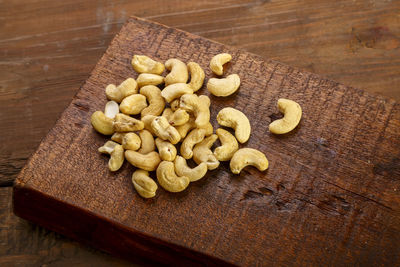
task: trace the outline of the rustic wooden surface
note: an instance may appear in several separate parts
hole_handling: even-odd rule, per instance
[[[286,1],[169,1],[168,6],[162,1],[76,1],[72,0],[60,1],[39,0],[35,1],[1,1],[0,16],[0,127],[2,132],[0,146],[0,186],[10,186],[16,175],[78,89],[129,15],[138,15],[243,49],[273,59],[314,72],[346,84],[382,94],[400,100],[399,79],[400,75],[399,56],[400,2],[395,1],[364,0],[360,1]],[[0,249],[0,258],[8,255],[24,257],[21,238],[44,240],[53,236],[41,228],[24,228],[32,235],[20,236],[15,234],[11,226],[6,225],[1,230],[7,239],[1,239],[10,245],[4,254]],[[2,210],[2,216],[15,217],[6,210]],[[78,259],[91,261],[97,256]],[[41,247],[36,250],[43,254],[46,248]],[[62,247],[61,237],[55,246]]]
[[[393,266],[400,265],[400,179],[400,104],[396,101],[364,92],[273,61],[264,61],[260,57],[157,24],[131,18],[121,30],[86,82],[18,177],[14,191],[15,211],[18,215],[62,233],[113,253],[131,258],[146,257],[168,263],[192,259],[197,263],[217,263],[217,259],[240,265],[363,265],[367,264]],[[94,111],[102,109],[106,101],[104,87],[110,83],[119,83],[129,76],[137,77],[130,65],[132,54],[145,54],[162,61],[175,56],[185,61],[195,61],[205,68],[207,78],[212,76],[207,66],[212,55],[223,51],[231,53],[234,59],[227,69],[227,74],[238,73],[242,81],[240,90],[233,96],[221,99],[212,96],[212,122],[216,128],[215,115],[224,106],[234,106],[244,112],[253,124],[252,137],[246,145],[264,151],[271,162],[269,170],[263,173],[250,168],[237,175],[232,175],[226,163],[180,194],[171,194],[160,189],[153,200],[144,200],[135,193],[130,180],[133,167],[126,163],[116,174],[110,174],[106,167],[107,158],[96,152],[106,139],[92,129],[89,118]],[[302,106],[304,114],[300,125],[293,133],[283,136],[275,136],[268,133],[268,123],[276,114],[276,100],[280,97],[293,99]],[[204,88],[199,93],[209,94]]]

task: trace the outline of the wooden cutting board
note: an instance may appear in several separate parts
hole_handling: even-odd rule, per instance
[[[291,67],[187,33],[138,18],[131,18],[123,27],[80,90],[19,175],[14,188],[14,211],[19,216],[111,253],[145,263],[230,265],[384,265],[399,266],[400,259],[400,104],[392,100],[366,93]],[[106,102],[104,87],[110,83],[118,84],[128,77],[137,77],[130,64],[133,54],[144,54],[161,61],[176,57],[186,62],[195,60],[205,69],[207,78],[213,77],[208,65],[212,56],[221,52],[231,53],[234,59],[227,65],[226,74],[239,73],[242,83],[240,89],[235,95],[225,98],[211,97],[212,124],[217,128],[216,114],[223,107],[232,106],[241,110],[249,117],[252,125],[252,136],[245,146],[259,149],[266,154],[270,162],[269,170],[264,173],[250,167],[237,176],[229,172],[229,163],[222,163],[220,168],[209,172],[205,178],[192,184],[183,192],[173,194],[160,189],[154,199],[145,200],[138,196],[131,183],[131,174],[135,168],[126,163],[118,173],[110,173],[107,168],[108,158],[96,151],[108,138],[95,132],[90,125],[90,116],[94,111],[103,109]],[[298,128],[290,134],[278,136],[269,133],[268,124],[279,115],[276,104],[278,98],[289,98],[299,103],[303,109],[303,117]],[[199,93],[209,95],[204,86]]]

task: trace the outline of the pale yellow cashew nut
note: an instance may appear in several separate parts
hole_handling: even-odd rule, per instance
[[[126,150],[125,153],[125,157],[129,163],[138,168],[148,171],[153,171],[157,169],[157,167],[161,161],[159,154],[157,152],[153,151],[146,154],[142,154],[139,152],[130,150]]]
[[[233,174],[239,174],[244,167],[249,166],[253,166],[257,168],[258,170],[263,171],[267,169],[268,167],[268,161],[264,153],[252,148],[242,148],[235,152],[230,162],[230,168]]]
[[[193,154],[193,147],[197,144],[201,142],[205,137],[205,131],[204,129],[196,128],[189,133],[182,143],[180,148],[180,152],[182,156],[186,159],[188,159],[192,158]]]
[[[137,94],[138,92],[138,86],[136,81],[132,78],[129,78],[125,80],[118,86],[113,85],[115,84],[109,84],[106,88],[105,90],[107,98],[111,100],[115,101],[119,103],[126,97],[133,94]]]
[[[181,108],[188,111],[193,113],[196,118],[195,121],[196,126],[200,128],[206,126],[207,122],[208,124],[210,120],[210,112],[209,107],[206,102],[194,94],[185,94],[181,96],[180,101],[180,108]]]
[[[149,177],[149,172],[144,170],[138,169],[132,175],[132,182],[134,186],[134,187],[140,196],[144,198],[151,198],[155,196],[157,191],[158,187],[155,181]]]
[[[230,160],[235,152],[239,149],[239,145],[235,137],[229,132],[223,129],[220,128],[216,130],[216,133],[221,143],[221,146],[217,147],[214,151],[214,153],[216,157],[219,161],[226,161]]]
[[[223,97],[229,96],[237,91],[240,85],[240,79],[238,75],[236,74],[232,74],[224,78],[219,79],[217,78],[212,78],[208,80],[207,87],[208,91],[212,94],[216,96]]]
[[[190,117],[188,122],[182,125],[178,126],[176,126],[176,128],[181,137],[181,139],[184,139],[189,131],[192,129],[196,128],[195,119],[195,118]]]
[[[142,130],[139,132],[139,136],[141,140],[141,148],[137,151],[142,154],[146,154],[150,152],[155,151],[155,143],[154,138],[151,132],[147,130]]]
[[[179,126],[184,124],[188,122],[190,118],[189,114],[184,110],[179,108],[170,116],[168,120],[171,125],[175,127],[175,126]]]
[[[193,90],[192,89],[188,84],[182,83],[175,83],[165,87],[161,92],[162,97],[169,103],[185,94],[193,94]]]
[[[91,123],[94,129],[98,132],[104,135],[112,135],[115,131],[114,132],[114,127],[113,125],[114,121],[113,119],[106,116],[105,115],[102,111],[97,111],[93,113],[91,117]]]
[[[156,172],[158,182],[164,189],[170,192],[180,192],[187,188],[190,182],[189,178],[185,176],[177,176],[175,172],[175,170],[174,163],[169,161],[162,161],[159,165]]]
[[[293,130],[299,123],[301,119],[302,114],[302,110],[299,104],[292,100],[286,99],[280,98],[282,99],[278,99],[277,105],[279,110],[284,114],[284,118],[273,121],[269,126],[269,132],[276,134],[284,134],[289,132]]]
[[[133,131],[142,130],[144,127],[144,123],[141,121],[133,118],[127,115],[120,113],[115,116],[113,127],[114,125],[114,130],[117,132],[129,132]]]
[[[134,55],[131,62],[133,68],[136,72],[141,73],[147,73],[161,75],[163,72],[165,68],[163,64],[154,60],[149,57],[142,55]]]
[[[139,74],[136,80],[136,81],[138,84],[139,88],[140,88],[147,85],[152,85],[156,86],[163,83],[164,81],[164,77],[159,75],[147,73],[141,73],[143,74]]]
[[[124,133],[117,132],[112,135],[111,140],[112,140],[122,145],[124,149],[129,150],[137,150],[140,148],[141,144],[141,140],[139,136],[132,132]]]
[[[165,108],[162,114],[163,118],[164,116],[169,122],[169,120],[173,114],[175,112],[170,108]]]
[[[250,123],[248,119],[245,114],[238,110],[230,107],[229,107],[221,109],[217,115],[217,119],[218,123],[222,126],[233,128],[235,131],[235,135],[237,139],[240,143],[244,143],[247,142],[250,136],[251,132],[251,128]]]
[[[198,64],[194,62],[189,62],[187,65],[190,75],[190,82],[187,84],[192,88],[193,92],[199,91],[198,90],[202,87],[204,80],[205,76],[205,72],[204,71],[199,64]]]
[[[141,115],[143,117],[147,115],[151,115],[158,116],[161,114],[165,107],[165,101],[163,97],[161,95],[161,90],[157,87],[153,85],[145,85],[147,86],[143,86],[140,90],[140,94],[144,95],[149,103],[147,107],[142,110]]]
[[[220,76],[223,75],[223,65],[230,61],[232,58],[232,56],[230,54],[226,53],[223,53],[216,55],[211,59],[210,64],[210,68],[215,74]]]
[[[177,99],[173,100],[170,104],[170,108],[171,106],[172,111],[176,111],[179,107],[180,103],[180,99]]]
[[[142,116],[141,121],[142,121],[144,125],[144,129],[145,129],[151,133],[154,134],[154,133],[152,129],[151,124],[153,121],[157,116],[151,115],[147,115],[143,117]]]
[[[152,121],[151,126],[153,133],[159,137],[164,140],[168,140],[171,144],[176,144],[179,142],[181,138],[179,133],[174,127],[170,125],[165,117],[159,116]]]
[[[121,112],[128,115],[135,115],[141,113],[142,110],[147,107],[146,97],[144,95],[140,94],[134,94],[129,96],[128,96],[121,101],[120,108]]]
[[[109,158],[108,166],[110,171],[116,171],[120,169],[124,161],[124,150],[122,146],[115,142],[111,141],[107,141],[103,146],[98,149],[99,152],[110,155],[110,160]]]
[[[210,149],[214,142],[218,139],[217,135],[214,134],[206,138],[201,142],[196,145],[193,150],[193,159],[198,165],[202,162],[206,162],[207,164],[208,169],[211,170],[216,169],[219,165],[220,163]]]
[[[207,163],[203,162],[202,162],[197,166],[194,168],[190,168],[187,164],[186,159],[180,156],[176,156],[174,163],[175,167],[175,172],[180,176],[185,176],[189,178],[191,183],[192,182],[199,180],[205,176],[208,170]]]
[[[177,150],[175,146],[170,143],[170,142],[162,140],[161,138],[157,138],[155,141],[156,145],[160,155],[161,160],[166,161],[173,161],[175,158],[177,154]]]
[[[165,77],[165,85],[167,86],[171,84],[180,83],[186,83],[188,79],[188,70],[186,64],[180,60],[175,58],[171,58],[165,62],[165,68],[171,72]]]

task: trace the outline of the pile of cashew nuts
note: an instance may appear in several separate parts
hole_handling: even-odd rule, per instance
[[[132,182],[139,195],[145,198],[154,197],[158,188],[157,183],[149,176],[149,172],[155,171],[159,185],[169,192],[179,192],[185,190],[189,184],[204,177],[208,170],[217,169],[221,161],[230,161],[230,170],[238,175],[245,166],[253,166],[262,171],[268,169],[268,161],[264,153],[252,148],[239,148],[239,143],[247,143],[251,133],[251,125],[245,114],[232,107],[226,107],[219,111],[217,117],[218,125],[234,129],[234,134],[222,128],[218,128],[215,133],[210,121],[210,100],[208,96],[194,94],[204,85],[205,73],[201,66],[194,62],[185,63],[175,58],[169,59],[163,64],[143,55],[134,55],[131,63],[134,70],[139,73],[137,79],[129,78],[118,85],[110,84],[105,88],[106,97],[110,100],[105,106],[104,112],[96,110],[91,117],[91,123],[95,130],[104,135],[111,135],[111,140],[106,142],[98,151],[110,155],[108,166],[110,171],[116,171],[120,169],[125,159],[137,168],[132,175]],[[294,129],[300,121],[302,113],[301,107],[295,102],[287,99],[278,99],[278,108],[285,116],[281,119],[275,120],[269,126],[270,133],[285,134]],[[223,78],[210,78],[207,83],[207,88],[211,94],[220,97],[232,95],[240,87],[240,78],[236,73]],[[223,53],[213,57],[210,62],[210,69],[218,76],[223,75],[223,65],[232,59],[231,54]],[[211,148],[218,138],[221,144],[212,151]],[[196,165],[193,169],[187,164],[191,158]],[[161,76],[166,68],[169,72],[165,77]],[[163,83],[165,88],[160,89]]]

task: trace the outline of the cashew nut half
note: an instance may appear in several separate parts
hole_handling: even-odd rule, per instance
[[[139,132],[139,136],[141,140],[141,147],[138,152],[142,154],[146,154],[150,152],[155,151],[155,144],[153,136],[151,132],[147,130],[142,130]]]
[[[192,89],[194,93],[195,92],[197,91],[202,87],[204,80],[205,76],[205,72],[204,71],[199,64],[198,64],[194,62],[189,62],[187,65],[190,75],[191,76],[190,81],[188,84]]]
[[[91,117],[91,123],[94,129],[98,132],[105,135],[110,135],[114,133],[113,120],[113,119],[106,116],[105,115],[102,111],[97,111],[93,113]]]
[[[227,161],[231,159],[233,155],[239,148],[238,142],[237,141],[235,137],[229,132],[221,128],[220,128],[216,130],[216,135],[217,133],[219,140],[220,138],[221,145],[214,150],[214,153],[216,157],[219,161]]]
[[[168,140],[172,145],[177,144],[180,140],[181,138],[179,133],[174,127],[170,125],[165,117],[159,116],[158,115],[151,123],[151,128],[154,134],[164,140]]]
[[[178,99],[173,100],[170,104],[170,108],[171,106],[172,111],[176,111],[179,107],[180,103],[180,100]]]
[[[189,121],[190,116],[189,115],[185,110],[179,108],[170,116],[168,120],[171,125],[174,126],[179,126],[184,124]]]
[[[228,107],[221,110],[220,110],[217,116],[217,120],[220,125],[232,128],[235,130],[235,135],[237,139],[240,143],[245,143],[249,139],[251,131],[251,128],[250,123],[248,119],[245,114],[238,110],[230,107]]]
[[[194,168],[190,168],[187,164],[186,159],[180,156],[176,156],[174,163],[175,165],[175,172],[180,176],[185,176],[189,178],[191,183],[192,182],[199,180],[204,177],[207,172],[208,168],[207,167],[207,163],[203,162],[202,161],[199,165]]]
[[[179,60],[174,58],[171,58],[165,62],[165,66],[167,70],[170,70],[170,72],[165,78],[165,85],[167,86],[171,84],[180,83],[186,83],[188,79],[188,70],[186,64]]]
[[[196,128],[189,133],[182,143],[180,148],[180,152],[182,156],[186,159],[188,159],[192,158],[193,154],[193,147],[204,139],[205,135],[205,131],[204,129]]]
[[[196,145],[193,150],[193,159],[198,165],[202,162],[206,162],[207,164],[208,169],[211,170],[216,169],[219,165],[220,163],[210,149],[214,142],[218,139],[217,135],[214,134],[206,138],[201,142]]]
[[[148,85],[153,85],[155,86],[163,83],[164,81],[164,77],[159,75],[147,73],[142,73],[140,74],[139,74],[136,80],[138,84],[139,88]]]
[[[223,53],[216,55],[211,59],[210,64],[210,68],[215,74],[220,76],[223,75],[223,65],[230,61],[232,58],[232,56],[230,54],[226,53]]]
[[[143,109],[147,107],[146,97],[144,95],[140,94],[133,94],[123,99],[120,105],[120,109],[124,114],[131,115],[135,115],[140,113]]]
[[[188,84],[182,83],[175,83],[165,87],[161,92],[162,97],[169,103],[175,99],[179,98],[180,97],[185,94],[193,94],[193,90],[192,89]]]
[[[114,130],[118,132],[128,132],[140,130],[144,128],[144,123],[141,121],[133,118],[127,115],[120,113],[115,116],[114,123]]]
[[[230,168],[233,174],[239,174],[244,167],[251,165],[251,166],[255,166],[258,170],[263,171],[267,169],[268,167],[268,161],[264,153],[252,148],[242,148],[237,151],[234,154],[230,162]]]
[[[131,62],[133,68],[136,72],[141,73],[147,73],[161,75],[163,72],[165,68],[163,64],[143,55],[134,55]]]
[[[146,198],[150,198],[154,197],[158,188],[158,187],[155,181],[149,177],[149,172],[144,170],[138,169],[132,175],[132,182],[136,190],[141,197]]]
[[[210,111],[206,101],[202,100],[197,95],[193,94],[184,94],[180,99],[180,107],[183,109],[193,113],[196,118],[195,122],[196,126],[200,128],[205,126],[210,120]]]
[[[132,132],[124,133],[117,132],[112,135],[111,140],[112,140],[120,144],[122,144],[123,148],[129,150],[138,150],[141,145],[141,140],[139,136]]]
[[[125,153],[125,157],[127,160],[129,162],[134,166],[141,169],[148,171],[152,171],[156,170],[161,160],[159,155],[157,152],[153,151],[146,154],[142,154],[139,152],[130,150],[126,150]]]
[[[240,79],[238,75],[236,74],[232,74],[224,78],[219,79],[217,78],[213,78],[209,79],[207,84],[207,88],[209,92],[216,96],[223,97],[228,96],[236,92],[240,85]]]
[[[109,118],[114,119],[117,113],[118,114],[119,112],[119,106],[117,102],[113,101],[108,101],[105,106],[104,115]]]
[[[115,84],[110,84],[105,88],[107,98],[111,100],[115,101],[119,103],[126,97],[133,94],[137,94],[138,92],[138,86],[136,81],[132,78],[129,78],[124,81],[118,86],[113,85]]]
[[[280,98],[282,99],[278,99],[277,105],[279,110],[284,114],[284,118],[273,121],[269,126],[269,132],[276,134],[283,134],[287,133],[291,131],[299,124],[302,114],[302,110],[299,104],[292,100],[286,99]]]
[[[124,150],[122,146],[115,142],[111,141],[107,141],[103,146],[98,149],[99,152],[110,155],[110,159],[108,163],[109,170],[112,171],[116,171],[121,168],[122,165],[124,161]]]
[[[187,188],[190,182],[189,178],[185,176],[177,176],[175,172],[174,163],[169,161],[162,161],[159,165],[156,172],[158,182],[164,189],[170,192],[180,192]]]
[[[167,141],[165,141],[159,138],[156,138],[155,142],[160,155],[161,160],[168,161],[173,161],[175,158],[177,154],[177,150],[176,147],[169,142]]]

